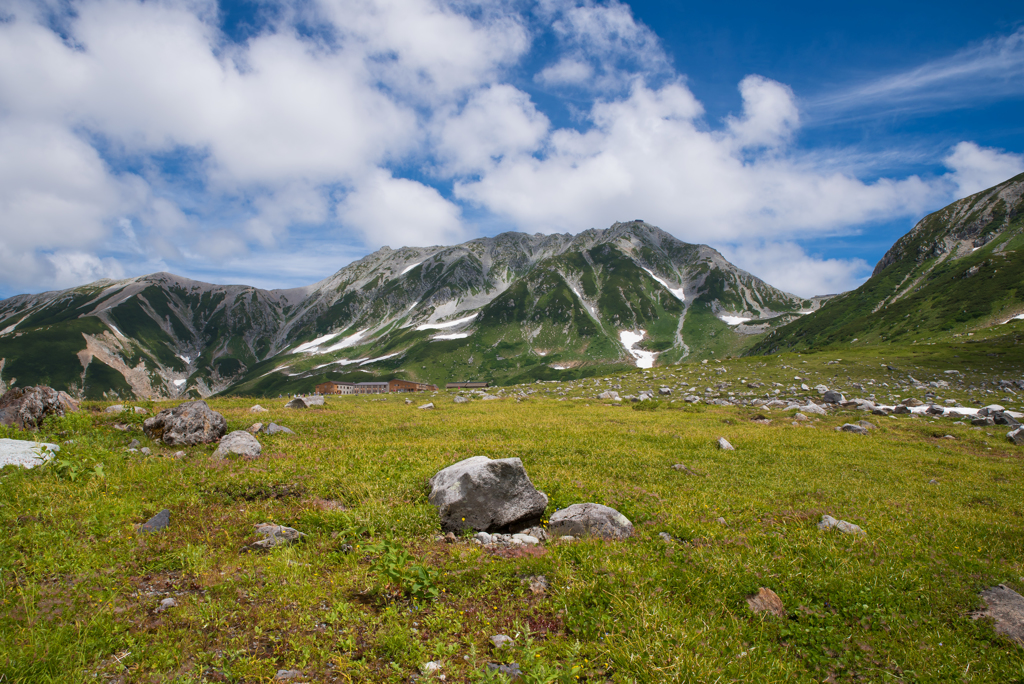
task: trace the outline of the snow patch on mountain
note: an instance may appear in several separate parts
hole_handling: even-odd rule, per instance
[[[674,296],[681,301],[685,302],[685,296],[683,287],[677,288],[673,288],[669,286],[667,282],[662,279],[646,268],[643,268],[652,278],[664,287]]]
[[[423,324],[416,327],[416,330],[441,329],[455,327],[471,321],[476,318],[478,314],[474,313],[469,316],[456,320],[440,323],[433,323]]]
[[[646,331],[640,330],[637,332],[624,330],[620,332],[620,341],[627,350],[635,359],[637,368],[652,368],[656,357],[657,353],[634,348],[646,335]]]

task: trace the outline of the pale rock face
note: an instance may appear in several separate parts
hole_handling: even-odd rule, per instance
[[[60,451],[60,446],[56,444],[2,438],[0,442],[0,468],[7,465],[17,465],[27,468],[31,468],[41,464],[50,459],[55,453]]]
[[[595,536],[607,539],[625,539],[633,535],[633,525],[626,517],[613,508],[595,503],[583,503],[572,505],[553,514],[548,523],[548,532],[556,537],[565,536],[579,537],[586,536]]]
[[[220,444],[213,455],[213,459],[220,459],[229,457],[230,455],[247,456],[260,456],[262,447],[253,435],[246,431],[241,430],[232,432],[222,438]]]
[[[535,489],[519,458],[497,459],[493,460],[483,456],[474,456],[441,470],[430,479],[431,491],[428,501],[438,508],[442,530],[446,532],[457,532],[467,529],[489,532],[517,531],[538,524],[548,501],[547,496]]]

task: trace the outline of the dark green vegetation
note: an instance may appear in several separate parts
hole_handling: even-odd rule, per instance
[[[63,292],[15,297],[0,303],[0,359],[7,360],[0,381],[25,385],[45,382],[83,397],[149,398],[235,394],[268,395],[309,390],[327,380],[397,377],[435,383],[472,379],[502,384],[563,374],[567,379],[635,366],[635,358],[620,342],[620,332],[645,333],[636,351],[658,352],[660,364],[732,353],[745,348],[758,336],[756,328],[739,333],[717,318],[724,312],[753,317],[792,317],[797,310],[818,305],[780,291],[735,268],[711,248],[683,243],[643,222],[630,222],[573,236],[508,233],[449,247],[382,249],[312,286],[289,291],[265,291],[243,286],[213,286],[162,273],[119,282],[105,281]],[[43,332],[51,340],[49,362],[39,362],[27,347]]]
[[[279,669],[301,669],[309,681],[407,681],[426,661],[440,661],[447,682],[481,681],[486,661],[516,661],[529,682],[1024,681],[1024,649],[996,634],[990,622],[971,620],[979,590],[1002,583],[1024,593],[1024,450],[1005,441],[1005,428],[974,429],[948,419],[841,412],[801,423],[780,410],[683,404],[677,397],[690,385],[736,399],[802,395],[794,376],[854,394],[925,396],[908,382],[949,381],[934,400],[1021,407],[1014,394],[994,389],[994,379],[1020,376],[1024,320],[1007,325],[1009,337],[885,349],[755,357],[626,372],[610,377],[507,388],[504,400],[455,405],[445,392],[405,405],[403,396],[329,398],[326,407],[288,412],[281,401],[262,402],[271,412],[252,415],[244,399],[216,399],[232,430],[270,419],[295,429],[296,435],[261,436],[261,458],[211,462],[212,446],[190,448],[181,460],[137,432],[117,432],[114,422],[138,425],[144,416],[101,413],[104,404],[88,403],[83,413],[49,423],[38,437],[64,443],[60,467],[0,470],[0,670],[4,682],[268,682]],[[486,550],[467,540],[439,542],[437,513],[427,501],[426,479],[447,464],[478,455],[521,458],[535,485],[551,497],[548,511],[586,500],[613,506],[635,522],[637,536],[625,542],[548,543],[537,549]],[[307,535],[300,544],[263,553],[242,551],[262,521],[290,525]],[[595,399],[597,392],[617,384],[622,395],[669,385],[676,393],[633,410]],[[787,618],[752,615],[745,600],[763,586],[779,593]],[[864,527],[864,538],[817,531],[814,524],[826,513]],[[172,525],[164,532],[140,536],[132,528],[166,506]],[[878,426],[865,436],[834,432],[833,427],[867,417]],[[500,632],[516,639],[512,650],[494,656],[486,639]],[[150,457],[125,450],[133,437],[155,451]],[[962,363],[962,379],[943,374],[951,361]],[[535,594],[530,579],[544,574],[550,586]],[[730,453],[713,447],[722,435],[737,448]],[[439,408],[423,412],[415,407],[430,399]],[[2,438],[33,436],[4,428]],[[170,596],[178,607],[155,611]]]
[[[924,218],[912,231],[898,241],[879,263],[872,277],[858,289],[833,298],[818,311],[780,328],[755,346],[755,353],[771,353],[786,349],[816,349],[837,345],[906,343],[944,339],[996,325],[1024,311],[1024,174],[983,192],[972,195]]]

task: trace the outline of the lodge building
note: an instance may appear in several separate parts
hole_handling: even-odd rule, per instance
[[[364,382],[356,383],[336,381],[329,381],[316,386],[316,393],[326,395],[378,394],[405,392],[437,391],[439,387],[435,385],[398,379],[393,379],[388,381],[378,382]]]

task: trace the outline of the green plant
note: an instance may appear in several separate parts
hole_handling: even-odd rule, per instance
[[[651,399],[646,399],[632,405],[632,409],[635,411],[653,411],[657,410],[661,403],[660,401]]]
[[[401,591],[417,599],[426,600],[436,599],[440,595],[440,591],[436,586],[437,572],[415,561],[414,557],[398,544],[386,540],[366,547],[367,552],[380,554],[374,561],[372,566],[375,571],[386,577],[390,584],[397,586]]]
[[[106,476],[103,463],[94,463],[90,466],[83,462],[79,462],[71,459],[61,459],[53,458],[41,465],[42,471],[52,473],[56,478],[74,482],[81,478],[97,477],[103,480]]]

